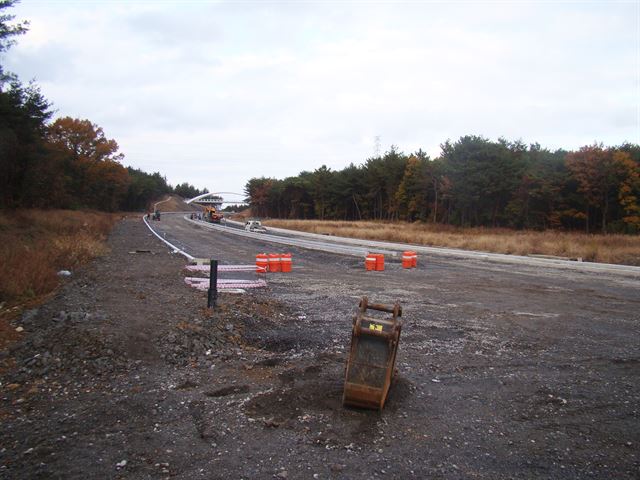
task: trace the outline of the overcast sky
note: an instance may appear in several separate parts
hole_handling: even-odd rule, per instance
[[[102,127],[108,137],[116,140],[125,156],[124,163],[149,172],[159,171],[173,184],[185,182],[214,191],[242,192],[247,179],[258,176],[287,177],[325,165],[333,169],[361,163],[374,154],[377,135],[383,152],[394,144],[407,154],[421,147],[433,157],[439,155],[441,142],[468,134],[538,143],[547,148],[576,148],[596,141],[611,145],[629,141],[640,144],[640,9],[638,1],[527,1],[390,2],[286,1],[48,1],[24,0],[9,12],[31,22],[30,30],[2,61],[24,81],[34,78],[60,115],[88,119]]]

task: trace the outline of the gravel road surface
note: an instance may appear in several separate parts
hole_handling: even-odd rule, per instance
[[[417,269],[402,270],[398,259],[387,261],[385,272],[365,272],[364,259],[266,244],[193,225],[178,216],[166,215],[153,224],[161,234],[196,257],[216,258],[223,264],[253,264],[256,253],[292,252],[294,272],[268,274],[268,288],[239,295],[220,293],[218,309],[207,311],[205,295],[184,285],[184,259],[170,253],[137,218],[121,222],[110,237],[111,253],[74,275],[50,302],[22,316],[23,337],[1,359],[3,437],[0,452],[0,478],[206,478],[215,479],[292,478],[502,479],[521,478],[640,478],[640,280],[626,276],[561,271],[523,265],[503,265],[474,260],[419,257]],[[365,295],[374,303],[402,303],[404,326],[398,354],[398,375],[383,413],[341,407],[342,381],[353,316],[360,298]]]

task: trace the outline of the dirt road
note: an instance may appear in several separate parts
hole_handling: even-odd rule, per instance
[[[26,313],[20,323],[25,330],[23,340],[2,357],[2,448],[0,452],[0,475],[9,478],[452,478],[638,478],[640,474],[640,281],[621,277],[547,271],[538,268],[495,266],[485,262],[420,258],[418,270],[404,270],[394,261],[382,272],[364,272],[362,259],[292,248],[295,270],[289,274],[269,274],[269,288],[242,296],[220,295],[220,308],[208,313],[204,295],[183,285],[182,259],[169,253],[138,219],[122,222],[111,236],[112,253],[74,276],[53,300],[36,312]],[[378,303],[402,303],[404,324],[398,357],[399,375],[382,414],[341,407],[342,379],[353,314],[362,295]],[[158,224],[169,238],[185,246],[194,256],[218,258],[222,264],[251,263],[257,253],[283,249],[199,228],[166,215]]]

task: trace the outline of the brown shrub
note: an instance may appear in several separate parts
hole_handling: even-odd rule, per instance
[[[53,291],[58,283],[57,271],[61,269],[73,269],[106,252],[105,239],[118,217],[117,215],[98,212],[89,212],[54,210],[46,211],[36,210],[0,211],[0,301],[14,303],[41,296]]]
[[[0,248],[0,300],[4,301],[22,298],[29,298],[45,294],[54,289],[57,284],[56,271],[49,263],[48,252],[43,249],[33,248],[26,245],[4,243]]]

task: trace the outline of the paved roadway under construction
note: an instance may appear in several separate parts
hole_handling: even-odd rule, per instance
[[[640,276],[631,269],[621,272],[555,268],[537,264],[492,262],[488,259],[419,255],[417,270],[402,270],[399,258],[387,258],[385,272],[365,272],[363,257],[274,245],[257,238],[247,238],[189,223],[179,215],[167,215],[153,225],[169,240],[197,257],[216,258],[222,263],[251,264],[258,252],[292,252],[294,269],[291,274],[270,274],[267,294],[303,313],[300,321],[279,330],[263,344],[285,351],[287,345],[314,351],[348,341],[351,319],[359,298],[365,295],[377,303],[402,303],[404,324],[398,357],[399,380],[392,390],[383,421],[371,435],[370,460],[381,465],[376,472],[385,471],[384,453],[390,448],[399,459],[393,467],[394,478],[409,478],[417,472],[441,471],[446,477],[467,478],[477,472],[470,465],[496,466],[495,478],[501,477],[499,465],[506,464],[508,478],[553,478],[627,476],[639,475],[640,418]],[[316,373],[295,387],[321,395],[324,388],[333,401],[307,399],[304,406],[329,417],[333,430],[358,429],[338,419],[341,362],[329,366],[317,361],[311,365]],[[437,461],[429,457],[435,441],[438,446]],[[276,410],[271,414],[277,418],[296,414]],[[332,372],[339,381],[327,384]]]

